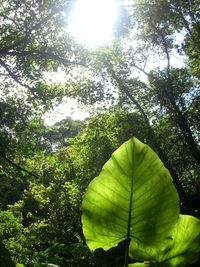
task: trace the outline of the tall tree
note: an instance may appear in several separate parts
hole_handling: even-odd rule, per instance
[[[65,89],[60,83],[56,83],[48,78],[48,73],[56,72],[58,68],[64,68],[67,72],[73,68],[83,64],[84,58],[67,32],[68,14],[71,8],[71,1],[66,0],[56,1],[19,1],[9,0],[0,2],[0,71],[0,84],[1,88],[0,99],[0,144],[0,157],[2,162],[6,162],[19,170],[26,170],[25,167],[20,166],[20,162],[13,161],[20,153],[25,156],[33,150],[35,145],[35,138],[38,132],[38,123],[40,126],[40,119],[44,112],[52,108],[54,104],[59,102],[65,94]]]
[[[176,35],[192,28],[197,21],[199,12],[197,8],[199,1],[195,1],[190,15],[186,11],[189,4],[184,1],[179,1],[179,6],[174,1],[162,1],[136,1],[132,6],[128,5],[128,9],[131,15],[131,21],[129,25],[129,34],[120,40],[118,39],[112,46],[104,48],[96,52],[91,53],[91,63],[88,68],[88,73],[79,79],[79,84],[76,76],[76,84],[72,82],[68,94],[77,98],[85,103],[101,103],[109,105],[114,103],[119,104],[122,108],[139,110],[149,128],[148,140],[154,140],[155,149],[160,150],[160,156],[172,173],[175,182],[178,186],[181,195],[185,195],[178,177],[181,177],[181,173],[177,174],[167,154],[161,150],[160,140],[158,141],[155,131],[158,122],[162,116],[169,117],[174,122],[167,127],[170,135],[172,124],[182,141],[182,144],[187,144],[191,161],[191,169],[195,169],[195,178],[199,170],[200,158],[198,120],[197,118],[199,98],[199,81],[191,74],[192,67],[188,68],[186,64],[181,68],[173,68],[171,61],[176,49],[181,53],[184,53],[184,46],[189,37],[186,34],[180,45],[174,40]],[[165,63],[164,69],[160,66],[154,70],[150,67],[152,56],[158,60],[162,59]],[[134,78],[138,72],[146,76],[146,82]],[[190,65],[190,58],[185,57],[185,61]],[[188,21],[189,29],[187,29],[184,20]],[[191,121],[191,113],[193,113],[194,119]],[[188,16],[191,16],[191,24]],[[198,42],[198,37],[194,42]]]

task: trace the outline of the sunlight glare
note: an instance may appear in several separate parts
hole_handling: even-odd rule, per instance
[[[83,43],[89,47],[95,47],[103,44],[108,42],[112,40],[114,31],[114,24],[116,21],[118,11],[117,0],[77,0],[75,5],[71,14],[71,21],[69,25],[69,30],[74,37],[78,41]]]

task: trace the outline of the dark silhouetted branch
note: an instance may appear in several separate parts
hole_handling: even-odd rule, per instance
[[[30,175],[36,178],[38,178],[40,177],[36,174],[27,170],[24,168],[18,165],[9,159],[0,151],[0,156],[6,161],[17,169],[17,170],[25,172]]]

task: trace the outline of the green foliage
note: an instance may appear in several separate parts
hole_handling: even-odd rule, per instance
[[[15,267],[15,265],[10,256],[9,252],[5,247],[1,241],[0,242],[0,265],[3,267],[7,267],[7,266],[11,267]]]
[[[22,196],[24,190],[27,186],[28,184],[25,182],[21,181],[20,177],[16,179],[11,177],[11,178],[6,176],[5,174],[0,174],[0,208],[1,210],[5,210],[7,207],[7,205],[11,205],[18,201],[19,201]]]
[[[71,163],[69,158],[67,155],[67,148],[59,150],[58,154],[45,156],[43,153],[36,155],[33,159],[28,161],[29,166],[36,172],[39,173],[39,169],[41,177],[29,183],[29,188],[24,193],[22,200],[14,204],[11,208],[16,215],[23,218],[22,222],[24,227],[24,232],[25,238],[24,247],[27,250],[19,252],[18,257],[22,258],[21,262],[29,266],[33,260],[35,264],[40,264],[44,262],[57,264],[63,266],[66,264],[76,265],[76,262],[83,261],[83,263],[88,252],[88,250],[82,242],[80,238],[81,232],[81,228],[79,219],[79,214],[80,192],[73,175],[71,171]]]
[[[54,152],[62,147],[64,147],[68,145],[68,139],[74,137],[83,131],[84,127],[84,122],[78,120],[74,121],[69,117],[57,123],[56,122],[53,126],[49,126],[47,127],[43,126],[43,130],[39,133],[39,136],[45,140],[38,143],[41,147],[41,149],[45,149],[46,153],[50,153]]]
[[[8,211],[1,211],[0,214],[0,226],[1,224],[0,231],[0,238],[5,247],[9,252],[10,255],[15,262],[16,263],[22,260],[19,255],[23,254],[24,248],[24,243],[25,237],[23,231],[23,227],[19,219],[18,219],[14,216],[12,212]]]
[[[38,252],[34,252],[32,260],[35,267],[36,266],[40,266],[45,263],[48,267],[48,263],[58,264],[60,266],[79,266],[80,263],[80,267],[84,265],[87,259],[89,252],[86,246],[80,241],[80,243],[78,244],[63,244],[53,243],[47,248],[43,251],[41,250]]]

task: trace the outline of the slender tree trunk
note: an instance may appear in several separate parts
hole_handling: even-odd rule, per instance
[[[169,92],[167,97],[170,102],[172,108],[175,113],[177,118],[177,122],[184,137],[186,142],[187,142],[191,154],[198,164],[200,165],[200,152],[194,139],[192,133],[188,124],[184,116],[176,103],[174,95],[174,88],[171,77],[170,72],[170,57],[168,49],[168,45],[166,41],[165,37],[159,29],[153,24],[151,20],[149,22],[153,28],[161,38],[164,51],[166,55],[167,61],[167,69],[166,67],[167,72],[168,86]],[[150,77],[157,83],[157,78],[149,74],[146,74]]]
[[[176,104],[172,99],[171,101],[170,101],[177,115],[177,120],[178,124],[187,143],[189,147],[191,153],[193,157],[200,166],[200,151],[197,147],[197,145],[192,135],[190,128],[187,123],[186,119],[185,118]]]

